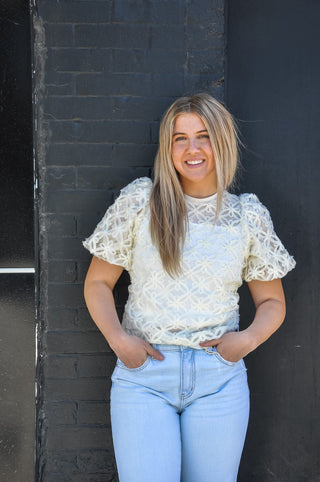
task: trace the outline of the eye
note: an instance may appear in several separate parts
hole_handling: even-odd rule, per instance
[[[199,139],[209,139],[209,135],[207,134],[201,134],[199,137]]]
[[[186,139],[186,137],[184,136],[178,136],[174,138],[174,142],[178,142],[185,141]]]

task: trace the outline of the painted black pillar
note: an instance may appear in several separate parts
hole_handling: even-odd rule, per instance
[[[34,260],[34,219],[32,138],[33,134],[32,113],[31,58],[30,19],[29,5],[27,1],[0,2],[0,116],[1,130],[0,153],[0,195],[1,199],[0,218],[0,319],[1,326],[0,347],[0,479],[7,482],[34,481],[35,419],[35,365]]]

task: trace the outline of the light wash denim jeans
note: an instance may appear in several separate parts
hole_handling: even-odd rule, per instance
[[[246,370],[243,360],[235,363],[224,360],[215,348],[197,350],[181,346],[153,344],[166,358],[161,362],[149,356],[143,366],[129,370],[119,359],[112,376],[111,403],[111,419],[114,446],[120,482],[236,482],[239,465],[247,428],[249,409],[249,394]]]

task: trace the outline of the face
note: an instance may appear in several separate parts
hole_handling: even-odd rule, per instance
[[[179,175],[180,180],[184,193],[194,197],[206,197],[214,194],[217,190],[217,182],[215,162],[208,132],[202,120],[197,114],[191,113],[186,113],[178,116],[175,122],[173,131],[172,148],[172,160],[175,168]]]

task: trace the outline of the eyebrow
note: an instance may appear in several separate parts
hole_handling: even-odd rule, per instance
[[[186,135],[186,133],[180,132],[175,132],[177,133],[173,133],[173,137],[177,135]],[[207,129],[202,129],[204,130],[197,131],[196,134],[198,134],[204,132],[208,132]]]

